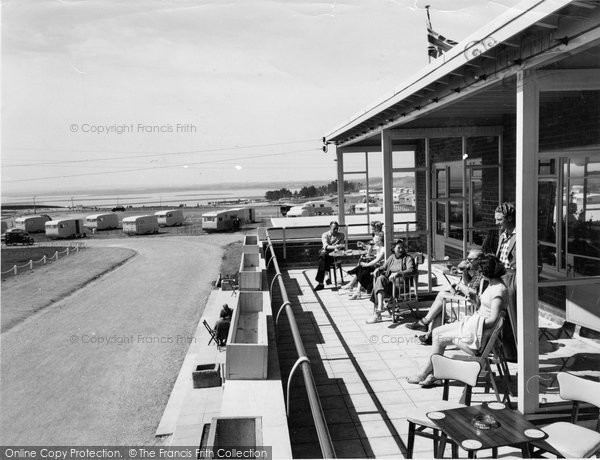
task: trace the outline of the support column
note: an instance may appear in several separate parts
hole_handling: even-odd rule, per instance
[[[343,153],[343,149],[339,148],[336,148],[337,168],[337,183],[338,205],[338,219],[340,226],[344,226],[345,222],[344,183],[344,176]],[[346,235],[348,238],[348,229],[346,229]]]
[[[537,261],[537,187],[539,96],[535,72],[526,74],[522,71],[517,74],[516,107],[516,260],[516,283],[518,362],[518,392],[519,396],[518,409],[525,414],[535,412],[539,406],[539,363]]]
[[[470,190],[471,188],[470,184],[467,185],[467,154],[466,137],[462,135],[461,140],[461,147],[462,169],[462,186],[463,192],[462,211],[463,239],[462,241],[463,259],[467,257],[467,242],[470,236],[467,230],[468,223],[467,214],[467,190]],[[450,207],[450,202],[447,206]],[[450,178],[447,179],[450,181]]]
[[[429,144],[429,138],[424,138],[425,162],[426,173],[425,177],[426,191],[426,210],[427,252],[428,289],[429,294],[432,292],[432,288],[431,263],[433,251],[432,216],[431,189],[431,166]]]
[[[392,151],[392,140],[388,130],[383,130],[381,135],[382,157],[383,194],[384,198],[383,204],[384,218],[384,229],[386,253],[386,258],[391,255],[391,245],[394,240],[394,233],[393,229],[394,223],[393,194],[393,174]]]

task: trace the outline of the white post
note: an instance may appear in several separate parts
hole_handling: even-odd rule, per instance
[[[58,251],[55,251],[55,255],[52,257],[55,258],[57,261],[59,256],[59,255]]]
[[[30,270],[34,269],[33,268],[33,260],[31,259],[30,258],[29,265]]]
[[[425,176],[426,198],[426,220],[427,242],[427,253],[428,257],[427,260],[428,282],[428,292],[432,293],[432,287],[431,264],[433,253],[432,215],[431,190],[431,166],[429,144],[429,138],[424,138],[425,160],[425,167],[426,171]]]
[[[14,275],[17,275],[18,273],[18,269],[16,263],[13,268]]]
[[[383,193],[384,198],[383,202],[384,220],[384,232],[386,253],[386,257],[390,256],[391,246],[394,240],[394,223],[393,200],[393,183],[392,148],[392,140],[388,130],[382,130],[381,136],[382,158]]]
[[[463,192],[462,211],[463,238],[462,245],[463,253],[462,257],[465,258],[467,257],[467,242],[469,237],[469,233],[467,231],[468,222],[467,215],[467,189],[470,188],[470,183],[468,188],[467,185],[467,152],[466,137],[462,135],[461,140],[462,176],[462,188]],[[450,178],[447,179],[450,181]]]
[[[535,412],[539,405],[539,370],[538,313],[537,259],[537,186],[539,95],[535,73],[530,71],[527,75],[522,71],[517,74],[516,147],[516,292],[517,315],[518,389],[519,398],[518,408],[523,414]]]
[[[345,226],[345,214],[344,191],[344,172],[343,157],[343,153],[342,149],[336,148],[337,168],[337,183],[338,205],[338,218],[340,226]],[[346,234],[347,239],[348,238],[349,234]],[[348,229],[346,229],[346,233],[348,233]]]
[[[66,254],[68,257],[69,253],[69,247],[67,247],[66,250]]]
[[[43,259],[43,264],[46,264],[46,255],[43,255],[42,261]]]

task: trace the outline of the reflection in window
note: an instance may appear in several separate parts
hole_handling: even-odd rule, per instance
[[[600,275],[600,162],[588,156],[577,159],[566,159],[563,170],[564,176],[564,194],[566,198],[563,207],[563,217],[565,229],[562,239],[562,245],[566,247],[566,267],[568,275],[582,275],[587,276]]]
[[[483,217],[483,199],[482,176],[482,171],[473,169],[471,172],[471,179],[468,192],[471,199],[469,203],[472,207],[471,211],[472,215],[472,227],[480,227],[484,226]]]
[[[552,164],[557,164],[555,179],[551,177],[550,170],[538,183],[538,257],[546,268],[551,268],[558,276],[591,276],[600,275],[600,161],[592,155],[556,158]],[[539,166],[540,170],[551,163],[542,159]]]
[[[442,169],[437,169],[436,172],[435,188],[436,194],[436,198],[442,198],[446,197],[446,169],[444,168]]]
[[[463,207],[461,202],[449,201],[450,209],[450,217],[449,221],[450,225],[448,237],[463,240]]]
[[[543,242],[555,244],[556,236],[556,203],[557,185],[556,181],[548,181],[546,182],[540,182],[538,186],[538,241]]]
[[[436,234],[444,236],[446,227],[445,222],[445,204],[441,203],[436,203]]]
[[[463,197],[463,169],[461,161],[449,162],[450,180],[450,197]]]

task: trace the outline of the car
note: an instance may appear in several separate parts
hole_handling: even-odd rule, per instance
[[[111,209],[113,210],[110,211],[115,212],[124,212],[125,210],[126,209],[122,206],[118,205]]]
[[[25,230],[14,228],[6,231],[2,236],[2,242],[9,246],[18,244],[29,245],[35,244],[33,239]]]

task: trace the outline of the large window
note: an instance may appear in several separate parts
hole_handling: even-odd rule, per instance
[[[500,179],[497,158],[487,158],[487,162],[483,161],[481,151],[475,151],[462,161],[456,161],[436,162],[433,171],[433,198],[435,202],[434,226],[435,234],[444,240],[438,240],[440,244],[453,246],[457,248],[462,247],[465,240],[467,247],[474,246],[481,246],[488,232],[496,229],[493,220],[493,210],[499,202],[499,187]],[[439,257],[441,248],[436,248],[436,253]]]
[[[544,274],[571,277],[600,275],[600,151],[588,154],[557,154],[552,158],[545,154],[539,163],[538,203],[538,221],[539,257],[545,268]]]

